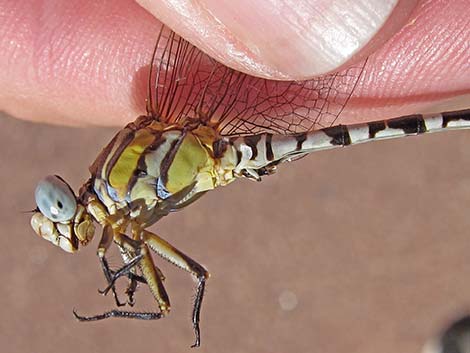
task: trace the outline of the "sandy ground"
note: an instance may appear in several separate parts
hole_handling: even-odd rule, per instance
[[[440,329],[445,323],[470,309],[469,215],[467,206],[470,200],[470,132],[463,131],[390,141],[319,153],[280,168],[279,173],[260,182],[241,181],[210,193],[184,211],[171,215],[151,228],[206,266],[212,274],[202,312],[202,346],[198,352],[238,352],[405,353],[420,352],[425,340]],[[96,313],[113,307],[113,298],[100,296],[96,291],[105,285],[95,254],[97,240],[76,255],[67,254],[36,236],[29,225],[29,216],[20,212],[35,208],[33,194],[37,180],[47,174],[60,174],[77,189],[88,176],[87,167],[114,133],[113,129],[72,129],[30,124],[1,115],[0,120],[1,151],[0,155],[2,195],[1,200],[0,275],[3,301],[0,325],[0,344],[3,352],[167,352],[185,352],[193,341],[190,317],[194,283],[188,275],[160,260],[173,309],[169,317],[159,322],[144,322],[113,319],[97,323],[77,323],[72,316],[72,307],[84,314]],[[138,294],[138,309],[152,310],[154,305],[145,287]],[[115,254],[111,260],[117,267],[119,258]]]

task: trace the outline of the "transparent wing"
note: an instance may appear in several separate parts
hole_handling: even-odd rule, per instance
[[[226,67],[208,56],[164,26],[159,36],[153,60],[152,71],[149,82],[149,97],[147,110],[158,120],[168,122],[182,122],[188,120],[217,124],[222,135],[228,136],[253,134],[263,132],[286,134],[296,133],[330,126],[335,123],[348,101],[363,70],[365,63],[342,72],[327,75],[306,81],[273,81],[250,76]]]

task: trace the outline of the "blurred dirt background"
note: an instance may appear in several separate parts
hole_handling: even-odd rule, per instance
[[[424,342],[450,320],[470,310],[470,259],[469,255],[470,221],[468,206],[470,199],[470,130],[376,143],[319,153],[280,168],[279,173],[260,182],[240,181],[210,193],[188,208],[163,220],[152,229],[207,267],[212,274],[202,312],[202,346],[197,352],[238,352],[405,353],[420,352]],[[113,307],[113,298],[100,296],[96,289],[104,287],[104,279],[95,254],[98,239],[75,255],[67,254],[35,235],[29,225],[30,215],[20,212],[35,208],[33,194],[37,180],[48,174],[60,174],[76,189],[88,178],[88,166],[117,130],[96,128],[78,129],[38,125],[0,116],[1,203],[0,274],[3,301],[0,324],[0,344],[3,352],[114,352],[186,352],[193,341],[190,317],[194,283],[188,274],[157,260],[167,277],[166,284],[172,303],[172,315],[158,323],[115,319],[94,323],[77,323],[71,314],[74,307],[82,314],[94,314]],[[138,294],[136,309],[152,310],[155,306],[143,286]],[[111,261],[118,267],[119,258],[116,254]]]

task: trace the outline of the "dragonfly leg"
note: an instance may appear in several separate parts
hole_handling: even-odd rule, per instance
[[[144,277],[141,276],[132,272],[130,272],[126,275],[130,278],[129,279],[135,280],[138,283],[147,284],[147,283]],[[110,270],[111,275],[113,275],[120,270],[116,271]]]
[[[142,283],[147,284],[147,282],[144,277],[138,275],[132,272],[128,273],[129,279],[129,283],[127,287],[125,292],[128,297],[128,303],[130,306],[134,306],[135,302],[133,297],[138,287],[138,282]],[[165,277],[161,271],[158,267],[154,267],[157,273],[161,280],[161,281],[165,281]]]
[[[129,272],[128,275],[129,279],[129,283],[127,287],[125,292],[128,297],[128,299],[127,303],[132,307],[135,303],[133,296],[136,291],[138,287],[138,283],[140,283],[147,284],[146,279],[141,276],[132,272]],[[109,292],[109,287],[108,287],[103,290],[100,290],[100,294],[101,293],[105,295]],[[113,276],[118,271],[112,271],[113,270],[110,271]]]
[[[146,230],[142,230],[141,237],[144,243],[146,244],[161,257],[167,260],[171,263],[187,271],[197,278],[198,282],[196,292],[195,300],[193,308],[192,319],[193,327],[195,335],[195,342],[192,347],[196,347],[200,346],[200,329],[199,327],[201,307],[204,294],[205,286],[206,282],[209,277],[208,271],[202,266],[174,247],[166,241],[157,235]]]
[[[131,282],[132,281],[136,281],[133,275],[132,271],[138,263],[143,257],[143,256],[144,255],[141,254],[137,255],[127,263],[119,269],[118,270],[114,272],[110,271],[111,275],[112,273],[111,280],[108,285],[104,290],[99,290],[99,293],[105,295],[112,289],[115,288],[115,283],[117,279],[123,276],[128,276]]]
[[[116,310],[112,310],[104,313],[91,316],[84,316],[80,315],[73,309],[73,313],[76,319],[82,322],[97,321],[105,319],[114,317],[123,318],[137,319],[144,320],[156,320],[164,317],[165,315],[161,312],[135,312]]]
[[[142,273],[142,277],[135,275],[131,276],[136,280],[141,279],[146,282],[157,303],[159,308],[159,312],[133,312],[117,310],[112,310],[101,314],[90,316],[81,316],[74,310],[74,316],[80,321],[96,321],[114,317],[147,320],[154,320],[162,318],[168,314],[170,310],[170,302],[162,281],[161,272],[155,267],[149,251],[147,245],[140,241],[136,241],[121,233],[114,232],[113,237],[115,243],[120,247],[124,248],[130,252],[142,257],[132,266],[139,266]],[[104,230],[112,231],[106,225]],[[129,269],[122,271],[122,276],[126,270],[129,274]],[[111,272],[108,267],[108,273],[110,276]],[[104,258],[104,253],[102,257]]]
[[[130,269],[128,274],[129,282],[125,292],[127,296],[127,302],[130,306],[134,306],[135,303],[134,298],[134,294],[138,287],[138,282],[146,283],[145,279],[137,274],[137,269],[134,265],[134,267]],[[118,245],[124,264],[131,262],[135,254],[132,253],[126,249]],[[117,273],[114,271],[113,276]]]
[[[112,272],[109,267],[109,265],[106,259],[105,255],[113,239],[113,232],[111,226],[104,226],[103,232],[98,248],[97,253],[102,269],[109,286],[112,282]],[[125,305],[119,301],[114,284],[114,282],[111,287],[116,304],[119,307]]]
[[[127,302],[129,306],[134,306],[135,302],[134,295],[138,287],[138,283],[136,279],[133,277],[129,277],[129,283],[127,287],[125,292],[128,298]]]
[[[148,248],[146,244],[139,240],[134,240],[123,234],[119,233],[114,233],[114,241],[121,249],[121,247],[136,255],[141,256],[135,265],[139,267],[142,274],[142,277],[136,275],[132,275],[134,279],[137,280],[141,278],[146,282],[154,298],[157,302],[160,312],[165,316],[170,310],[170,306],[169,299],[163,284],[164,277],[161,271],[155,266]],[[131,289],[131,293],[133,296],[132,287]]]
[[[141,276],[137,275],[137,267],[135,266],[129,269],[127,275],[129,278],[129,282],[125,292],[128,298],[127,303],[132,307],[135,303],[134,298],[134,294],[138,287],[138,282],[142,283],[147,284],[146,280]],[[135,256],[135,254],[127,249],[123,247],[118,245],[124,264],[129,264]],[[159,268],[155,267],[158,274],[162,281],[164,281],[165,277]],[[115,274],[126,267],[125,266],[117,271],[113,273],[113,277],[117,275]],[[132,240],[139,241],[138,236],[136,239],[135,234]],[[104,291],[108,292],[110,288],[109,289],[109,285]]]

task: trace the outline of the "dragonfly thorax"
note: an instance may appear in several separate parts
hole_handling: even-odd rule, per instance
[[[215,130],[206,126],[201,126],[191,129],[177,125],[167,125],[151,120],[147,117],[141,117],[120,131],[98,157],[90,169],[92,175],[89,189],[105,206],[111,215],[128,209],[127,215],[144,226],[150,225],[168,213],[184,207],[198,198],[203,192],[228,183],[234,180],[233,171],[235,165],[234,158],[227,158],[229,154],[236,155],[225,148],[222,159],[217,156],[218,151],[214,151],[214,146],[219,146],[216,142],[221,139]]]

